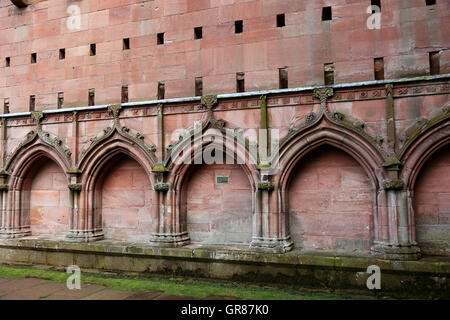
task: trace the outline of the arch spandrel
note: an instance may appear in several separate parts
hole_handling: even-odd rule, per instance
[[[119,116],[121,108],[121,105],[112,105],[108,107],[109,113],[113,115],[113,121],[112,125],[104,129],[101,135],[98,135],[90,139],[90,143],[81,150],[77,167],[81,169],[86,166],[86,163],[93,153],[99,152],[99,150],[103,150],[103,146],[110,140],[121,140],[132,149],[134,154],[143,154],[153,166],[158,162],[157,158],[155,154],[156,149],[156,145],[148,145],[144,140],[145,136],[139,132],[132,134],[130,128],[123,126],[120,122]]]
[[[72,168],[72,152],[70,148],[65,145],[63,139],[49,132],[42,130],[41,120],[44,116],[42,112],[33,112],[31,116],[35,121],[36,125],[35,129],[30,131],[14,149],[14,150],[7,155],[4,162],[4,169],[13,175],[20,175],[21,169],[20,171],[21,164],[26,163],[35,157],[40,154],[46,155],[53,160],[58,163],[61,168],[66,172]]]

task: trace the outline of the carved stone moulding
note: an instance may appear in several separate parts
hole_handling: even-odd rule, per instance
[[[162,247],[181,247],[190,244],[190,240],[189,236],[187,232],[183,232],[181,233],[154,233],[150,241],[150,244],[155,246]]]
[[[104,234],[102,230],[100,229],[96,229],[98,230],[71,230],[66,234],[65,239],[66,241],[79,242],[91,242],[101,240],[105,239],[104,238]]]
[[[29,226],[24,226],[26,227],[14,228],[0,228],[0,239],[10,239],[26,237],[31,235],[31,230]]]
[[[416,260],[420,259],[421,255],[419,247],[415,245],[411,245],[403,246],[399,245],[381,244],[375,244],[371,249],[371,254],[375,257],[382,259],[393,260],[400,260],[405,261],[412,260]]]
[[[283,239],[279,238],[271,238],[257,237],[253,237],[252,241],[250,245],[250,250],[258,252],[275,253],[285,253],[293,249],[293,243],[290,237],[284,238]]]

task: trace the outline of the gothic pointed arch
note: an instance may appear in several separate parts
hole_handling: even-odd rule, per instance
[[[276,165],[283,170],[277,177],[276,181],[281,190],[285,190],[290,172],[298,161],[308,152],[324,144],[328,144],[336,147],[344,151],[357,160],[367,173],[376,189],[378,189],[382,182],[386,177],[384,172],[380,169],[388,157],[388,155],[381,145],[382,140],[377,137],[373,137],[364,130],[364,122],[357,120],[352,122],[346,119],[345,115],[339,112],[330,112],[325,101],[334,94],[332,88],[322,88],[314,92],[315,97],[320,99],[321,105],[319,112],[316,114],[312,112],[306,116],[305,121],[296,127],[291,127],[287,135],[281,139],[278,159],[272,159],[272,163]]]
[[[24,169],[29,164],[33,162],[33,159],[40,157],[44,155],[53,160],[66,172],[72,167],[72,161],[71,157],[72,153],[69,147],[65,146],[63,139],[49,132],[43,130],[41,124],[41,120],[44,116],[42,112],[32,112],[31,117],[35,120],[36,124],[35,129],[30,131],[14,149],[11,153],[8,154],[5,160],[5,164],[4,169],[13,176],[20,177]]]
[[[95,159],[103,152],[107,152],[114,151],[111,146],[116,142],[120,142],[119,144],[126,147],[123,147],[134,155],[132,156],[146,168],[145,162],[151,163],[152,168],[157,162],[157,158],[155,154],[156,148],[154,145],[148,145],[144,140],[144,135],[138,132],[136,134],[132,134],[130,128],[123,126],[120,122],[119,116],[121,108],[121,105],[112,105],[108,107],[109,113],[113,115],[113,121],[112,125],[104,129],[102,133],[99,135],[90,139],[90,143],[81,150],[77,166],[81,171],[89,165],[93,158]]]
[[[403,164],[402,176],[408,190],[413,190],[418,175],[421,169],[430,157],[443,147],[450,143],[450,105],[447,105],[442,108],[440,113],[430,119],[423,119],[417,123],[414,127],[407,129],[403,134],[404,143],[398,153],[398,158]]]
[[[216,144],[219,149],[225,149],[225,154],[234,158],[235,157],[249,168],[254,164],[256,169],[257,159],[256,148],[249,148],[250,141],[234,130],[226,128],[226,122],[221,119],[215,119],[213,111],[218,102],[216,96],[203,96],[201,102],[205,110],[202,119],[183,131],[179,136],[178,140],[171,143],[167,148],[167,155],[163,162],[164,166],[170,171],[177,172],[180,168],[179,164],[188,162],[193,159],[193,155],[198,149],[202,149],[213,142],[218,136],[223,145]]]

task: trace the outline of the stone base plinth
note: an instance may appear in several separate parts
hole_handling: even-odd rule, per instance
[[[264,238],[260,238],[254,237],[250,245],[250,250],[259,252],[278,253],[283,253],[291,251],[293,248],[293,243],[290,238],[282,239]]]
[[[181,247],[189,244],[190,240],[189,236],[187,232],[182,232],[184,233],[154,233],[150,241],[150,245],[161,247],[165,247],[172,248]]]
[[[102,240],[104,239],[104,234],[101,230],[93,232],[79,231],[71,231],[65,236],[65,240],[71,242],[92,242]]]
[[[26,237],[21,239],[0,239],[0,263],[24,265],[40,265],[60,269],[64,269],[72,265],[78,265],[82,270],[93,270],[131,274],[139,273],[143,276],[163,275],[231,280],[235,281],[284,284],[296,288],[314,288],[328,290],[348,289],[379,296],[384,294],[401,298],[450,298],[450,257],[424,257],[418,261],[392,261],[376,258],[370,255],[340,256],[330,253],[306,253],[298,249],[294,249],[284,254],[255,252],[246,246],[190,245],[178,248],[164,248],[152,246],[147,243],[129,243],[111,240],[104,240],[88,243],[78,243],[49,238]],[[381,272],[381,290],[371,290],[367,289],[367,279],[372,273],[367,272],[368,266],[377,265]]]
[[[371,252],[373,256],[383,259],[394,260],[417,260],[421,258],[421,253],[419,247],[414,245],[405,246],[382,244],[378,244],[371,247]]]
[[[31,229],[28,227],[22,227],[24,228],[19,228],[7,229],[9,228],[0,229],[0,239],[12,239],[25,237],[31,235]]]

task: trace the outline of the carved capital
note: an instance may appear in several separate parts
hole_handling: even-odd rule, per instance
[[[267,106],[267,97],[266,95],[262,95],[261,94],[260,99],[261,106]]]
[[[329,87],[322,87],[324,88],[319,88],[315,89],[313,93],[314,97],[319,99],[321,102],[325,102],[328,98],[333,96],[334,92],[333,88]]]
[[[272,191],[274,188],[274,184],[271,182],[262,182],[258,183],[258,189],[264,191],[264,190],[268,191]]]
[[[81,176],[82,173],[80,169],[76,168],[71,168],[67,171],[67,175],[68,174],[71,176]]]
[[[207,95],[201,97],[201,104],[207,108],[209,110],[210,110],[215,106],[217,105],[218,101],[217,96],[215,95]]]
[[[76,183],[72,184],[69,184],[68,188],[73,191],[81,191],[82,189],[82,184],[80,183]]]
[[[160,103],[160,104],[157,105],[158,115],[164,114],[163,113],[163,111],[164,105]]]
[[[0,168],[0,185],[7,185],[8,177],[9,179],[9,174],[6,170],[2,168],[1,170]]]
[[[388,157],[386,161],[383,163],[383,167],[387,170],[394,171],[399,171],[402,166],[402,164],[395,155],[391,155],[393,156]]]
[[[152,170],[153,173],[164,173],[168,172],[167,168],[161,163],[157,163],[159,164],[156,164],[154,168]]]
[[[44,116],[43,112],[39,111],[35,111],[31,113],[31,116],[34,121],[35,119],[36,124],[40,125],[41,120]]]
[[[405,184],[403,180],[399,179],[388,179],[383,181],[383,186],[385,190],[402,190],[405,188]]]
[[[9,185],[7,184],[0,184],[0,191],[8,191],[9,189]]]
[[[169,183],[165,183],[159,182],[161,183],[156,183],[154,187],[155,189],[155,191],[161,192],[165,192],[169,190],[170,189],[170,185]]]
[[[108,112],[113,115],[114,118],[118,118],[120,113],[121,107],[122,109],[121,104],[118,104],[114,105],[109,105],[108,108]]]
[[[385,86],[386,92],[386,96],[393,96],[393,86],[392,84],[388,84]]]

